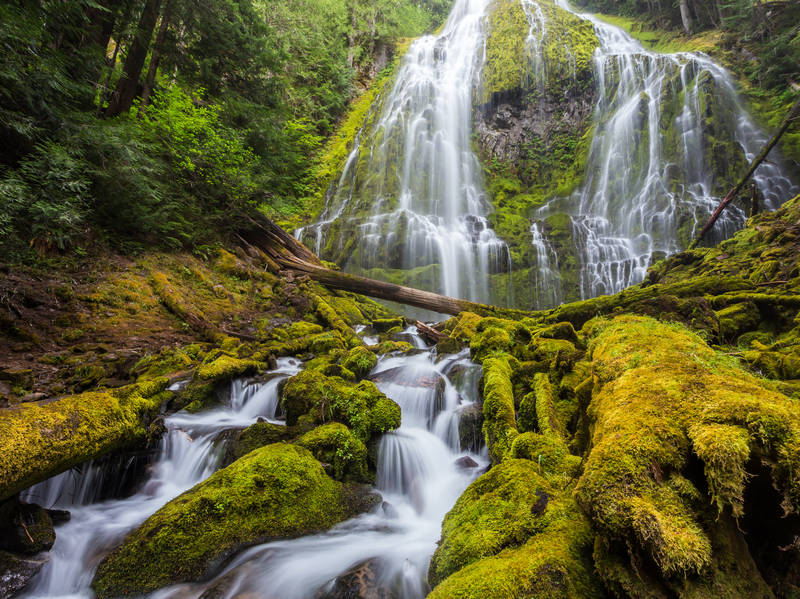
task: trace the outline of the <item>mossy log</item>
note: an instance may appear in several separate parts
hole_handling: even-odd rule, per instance
[[[161,393],[168,383],[166,377],[140,384],[104,391],[89,392],[42,404],[25,404],[0,411],[0,501],[7,498],[28,487],[78,464],[120,449],[130,448],[146,440],[150,421],[157,415],[164,399]]]
[[[269,257],[269,263],[276,265],[281,269],[301,275],[305,275],[327,287],[362,294],[367,296],[396,302],[445,314],[455,315],[466,311],[485,316],[521,317],[527,314],[523,311],[497,307],[446,296],[431,292],[341,272],[327,268],[311,251],[269,219],[263,218],[257,222],[253,219],[250,230],[240,232],[239,237],[248,244],[256,247]]]

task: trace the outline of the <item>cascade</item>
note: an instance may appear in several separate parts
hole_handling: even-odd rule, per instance
[[[377,487],[385,501],[378,509],[343,523],[326,533],[256,546],[240,554],[214,579],[207,583],[179,585],[152,593],[154,599],[198,597],[224,579],[229,597],[242,592],[270,592],[285,599],[312,597],[336,584],[336,579],[354,567],[369,562],[379,584],[392,589],[400,598],[423,598],[429,591],[426,580],[428,564],[439,537],[442,519],[466,487],[489,462],[485,450],[478,454],[462,449],[458,428],[461,410],[478,399],[477,383],[481,369],[468,359],[468,350],[450,356],[438,356],[411,327],[404,333],[420,350],[415,356],[383,356],[370,376],[382,391],[397,402],[403,412],[401,428],[383,436],[378,447]],[[57,527],[57,537],[48,563],[22,596],[37,598],[91,597],[89,586],[99,559],[126,535],[167,502],[211,475],[220,465],[224,445],[219,441],[222,432],[248,426],[260,418],[281,424],[278,401],[280,383],[303,368],[298,359],[279,358],[277,368],[253,381],[236,380],[231,383],[231,396],[228,404],[197,413],[178,412],[166,419],[166,432],[150,470],[140,488],[128,497],[104,498],[95,493],[105,473],[101,464],[89,464],[79,472],[70,471],[36,485],[24,493],[23,499],[71,511],[71,520]],[[476,467],[459,467],[457,460],[469,455]],[[366,340],[372,340],[367,330],[360,329]]]
[[[600,43],[593,60],[598,95],[593,120],[595,130],[589,151],[584,181],[570,197],[554,199],[536,212],[538,220],[560,212],[570,215],[573,241],[580,263],[579,283],[581,299],[615,292],[642,281],[652,259],[676,253],[686,247],[721,199],[767,140],[767,135],[755,125],[740,101],[730,74],[701,53],[662,54],[648,51],[626,33],[590,14],[576,13],[565,0],[558,0],[557,5],[592,23]],[[786,170],[777,152],[755,172],[754,181],[764,198],[762,209],[773,210],[800,190],[785,174]],[[547,238],[534,226],[533,240],[539,260],[537,284],[541,287],[561,288],[559,271],[548,266]],[[743,225],[746,217],[743,207],[731,206],[716,225],[712,240],[718,243]]]
[[[376,105],[367,125],[356,138],[338,181],[330,188],[320,221],[297,231],[296,235],[325,258],[336,261],[352,271],[391,270],[394,276],[416,286],[467,299],[488,301],[487,274],[507,269],[509,261],[508,249],[489,227],[486,217],[489,207],[481,180],[481,167],[471,148],[471,121],[474,90],[482,61],[483,17],[489,0],[458,0],[440,34],[416,39],[403,59],[391,91]]]

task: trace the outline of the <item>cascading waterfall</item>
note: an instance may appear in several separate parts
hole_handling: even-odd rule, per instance
[[[57,527],[56,542],[50,552],[49,561],[22,596],[41,598],[91,597],[90,585],[94,571],[103,555],[121,541],[124,536],[167,502],[209,476],[219,467],[221,448],[215,441],[221,431],[231,428],[249,426],[260,416],[276,421],[278,382],[299,371],[300,362],[290,358],[278,360],[278,367],[268,382],[244,387],[240,381],[232,383],[231,404],[198,414],[178,413],[166,419],[167,432],[162,440],[147,480],[131,497],[104,500],[99,494],[106,469],[97,464],[87,464],[80,473],[68,471],[35,486],[23,493],[21,498],[51,508],[68,509],[71,515],[69,521]]]
[[[539,219],[560,211],[571,215],[574,241],[581,261],[580,288],[581,298],[613,293],[642,281],[654,255],[671,255],[685,247],[734,181],[714,174],[722,168],[735,177],[762,147],[768,137],[755,125],[742,105],[729,74],[702,53],[659,54],[645,49],[625,32],[590,15],[575,12],[565,0],[558,0],[558,5],[593,24],[601,46],[595,51],[595,76],[598,94],[594,118],[596,128],[589,152],[585,180],[572,197],[555,199],[537,212]],[[753,178],[763,197],[762,209],[775,209],[799,190],[783,170],[779,156],[760,165]],[[743,209],[732,205],[717,224],[712,239],[723,240],[743,225],[746,215]],[[559,277],[540,262],[540,285],[560,287]],[[549,253],[539,248],[545,239],[534,230],[534,243],[541,258]],[[722,146],[734,147],[733,155],[715,156]]]
[[[224,578],[225,598],[248,592],[287,599],[312,597],[335,584],[336,578],[355,566],[369,561],[380,579],[376,583],[391,589],[399,597],[416,599],[427,595],[426,570],[440,533],[442,519],[466,487],[488,463],[486,453],[476,454],[461,449],[458,427],[461,410],[478,399],[479,367],[468,360],[468,352],[437,358],[435,351],[427,347],[413,328],[407,331],[415,345],[425,348],[413,356],[383,356],[370,376],[382,391],[399,403],[402,411],[402,427],[382,437],[378,451],[377,486],[385,501],[380,508],[337,526],[327,533],[253,547],[237,557],[210,583],[181,585],[154,592],[153,599],[199,597]],[[219,467],[224,446],[218,440],[225,430],[247,427],[261,417],[279,424],[278,399],[280,382],[301,370],[301,363],[293,358],[279,359],[278,368],[255,381],[233,381],[228,404],[196,414],[181,412],[166,418],[167,429],[149,475],[136,493],[126,498],[102,499],[97,493],[104,470],[98,465],[88,464],[81,473],[67,472],[26,490],[22,499],[71,511],[70,521],[57,527],[57,539],[46,566],[22,596],[42,598],[89,598],[93,572],[103,555],[165,503],[209,476]],[[459,465],[458,459],[468,457],[468,466]]]
[[[354,568],[369,563],[377,587],[391,589],[393,596],[410,599],[422,599],[429,591],[426,581],[427,569],[441,531],[442,519],[469,483],[489,463],[485,451],[480,455],[461,450],[458,429],[460,411],[477,398],[477,366],[469,361],[466,353],[436,358],[435,351],[427,348],[415,356],[384,356],[370,375],[378,387],[402,408],[402,424],[398,430],[384,435],[379,445],[376,487],[385,500],[380,508],[343,523],[326,533],[256,546],[240,554],[214,579],[207,583],[178,585],[154,594],[152,599],[162,599],[198,597],[213,587],[216,596],[227,598],[249,593],[285,599],[302,599],[323,595],[337,584],[335,579]],[[458,467],[457,459],[470,456],[473,468]],[[463,381],[456,386],[451,379]]]
[[[509,263],[508,249],[489,227],[486,217],[489,207],[481,182],[481,167],[471,148],[471,122],[474,90],[483,60],[483,16],[489,0],[458,0],[440,34],[415,40],[401,64],[392,90],[381,102],[376,123],[358,136],[337,184],[329,192],[325,209],[318,223],[295,232],[299,238],[330,259],[341,258],[350,269],[365,270],[374,268],[423,271],[414,282],[448,295],[487,301],[489,296],[488,274],[506,269]]]

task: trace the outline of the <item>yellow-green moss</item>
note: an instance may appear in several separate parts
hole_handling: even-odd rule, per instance
[[[526,542],[531,535],[541,531],[541,512],[531,508],[544,502],[553,494],[547,483],[539,474],[535,465],[527,460],[509,459],[491,469],[472,483],[459,498],[444,520],[442,527],[442,539],[432,558],[429,573],[429,582],[434,586],[465,566],[487,556],[495,555],[505,548],[520,545]]]
[[[607,596],[601,583],[595,576],[591,556],[594,535],[589,523],[570,496],[565,496],[545,503],[540,495],[537,509],[542,511],[535,525],[540,532],[531,537],[523,546],[506,548],[496,555],[489,556],[470,564],[448,577],[431,592],[429,599],[517,599],[521,597],[534,597],[538,599],[599,599]]]
[[[227,355],[221,355],[210,363],[202,364],[197,370],[196,374],[200,380],[212,382],[218,382],[227,380],[246,375],[252,375],[265,368],[266,365],[254,360],[241,359],[232,357]]]
[[[308,450],[294,445],[274,444],[253,451],[165,505],[128,536],[100,565],[91,586],[99,598],[144,594],[171,583],[203,579],[219,567],[227,557],[247,546],[268,540],[300,536],[326,529],[359,511],[351,505],[345,487],[327,476],[320,464]]]
[[[586,328],[595,336],[590,346],[595,385],[589,412],[592,422],[592,446],[575,495],[600,532],[614,539],[634,540],[656,563],[664,576],[698,574],[712,563],[712,543],[684,491],[663,483],[671,473],[684,471],[692,452],[702,461],[710,495],[720,511],[729,508],[734,515],[741,514],[745,469],[753,445],[778,464],[773,473],[775,486],[785,494],[785,509],[798,510],[797,466],[800,461],[796,439],[800,438],[800,422],[789,399],[768,389],[759,380],[740,369],[731,357],[715,353],[702,339],[678,325],[666,325],[649,318],[628,316],[608,321],[596,321]]]
[[[512,371],[511,362],[512,358],[508,356],[486,358],[483,363],[484,377],[484,404],[483,408],[484,416],[483,432],[493,463],[498,463],[503,460],[509,451],[514,438],[518,435],[515,413],[513,389],[511,378]]]
[[[28,487],[75,465],[116,450],[133,446],[146,440],[149,420],[157,414],[164,398],[160,394],[167,384],[166,379],[156,379],[141,385],[133,385],[116,390],[89,392],[64,398],[47,404],[25,404],[0,411],[0,501]]]
[[[363,442],[359,439],[344,425],[340,423],[328,423],[318,427],[300,437],[296,443],[311,451],[316,458],[332,467],[332,474],[335,479],[342,481],[363,482],[367,483],[374,482],[374,478],[370,475],[367,462],[368,452]]]
[[[341,362],[341,366],[354,373],[357,378],[364,378],[374,368],[377,363],[377,359],[376,355],[361,345],[350,350]]]
[[[288,426],[294,425],[305,415],[313,422],[323,423],[335,420],[347,424],[360,441],[367,443],[372,436],[400,427],[400,407],[386,396],[371,381],[363,381],[357,384],[349,383],[337,376],[328,377],[318,371],[306,370],[290,378],[283,389],[281,403],[286,414]]]

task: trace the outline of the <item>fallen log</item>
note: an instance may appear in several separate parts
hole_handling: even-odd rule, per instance
[[[790,126],[792,122],[800,116],[800,99],[799,97],[785,118],[781,126],[756,157],[751,162],[749,168],[739,181],[728,193],[714,211],[709,219],[693,242],[690,244],[689,249],[694,249],[701,242],[703,238],[714,225],[726,207],[733,201],[749,179]]]
[[[447,335],[424,323],[418,320],[414,323],[422,337],[433,343],[437,343],[446,337]]]
[[[350,274],[327,268],[315,254],[269,219],[264,217],[257,220],[251,219],[251,227],[238,233],[239,238],[262,251],[275,264],[284,272],[296,274],[303,274],[329,288],[352,292],[375,298],[387,300],[433,311],[438,313],[454,315],[467,311],[483,316],[492,316],[508,318],[521,318],[527,316],[528,312],[494,306],[446,296],[440,294]]]

